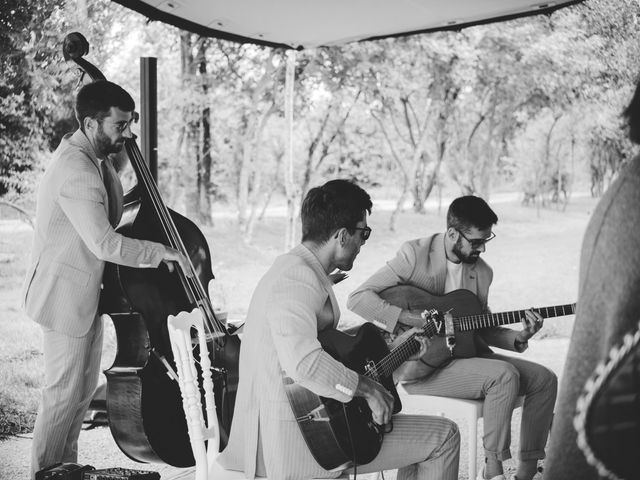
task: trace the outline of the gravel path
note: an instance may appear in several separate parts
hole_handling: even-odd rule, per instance
[[[112,437],[108,428],[99,427],[81,431],[79,443],[79,463],[92,465],[97,468],[121,467],[142,470],[150,470],[160,472],[162,480],[168,480],[186,472],[182,469],[160,464],[142,464],[131,461],[120,451]],[[19,435],[0,442],[0,480],[29,480],[29,460],[31,440],[31,435]],[[541,363],[561,376],[569,341],[565,338],[554,338],[530,342],[530,348],[523,354],[525,358]],[[468,480],[466,463],[468,443],[468,434],[464,419],[452,418],[459,423],[462,438],[460,480]],[[514,412],[512,427],[512,452],[517,452],[520,409]],[[482,458],[480,450],[483,423],[479,422],[478,458]],[[504,463],[508,471],[513,470],[515,463],[511,460]],[[395,480],[395,474],[389,471],[385,476],[385,480]],[[374,479],[372,475],[362,476],[358,475],[359,479]]]

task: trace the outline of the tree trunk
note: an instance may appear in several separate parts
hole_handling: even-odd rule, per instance
[[[285,104],[284,109],[285,113],[286,133],[286,157],[287,161],[285,171],[285,178],[284,180],[287,210],[284,246],[285,251],[291,250],[296,242],[296,222],[297,204],[296,206],[297,190],[294,182],[293,167],[293,109],[296,55],[294,50],[288,50],[287,55],[285,85]]]
[[[211,205],[212,194],[211,169],[212,165],[211,148],[211,136],[210,109],[207,102],[201,112],[201,124],[202,138],[201,159],[197,183],[198,195],[199,214],[198,218],[201,223],[205,225],[212,225]],[[203,39],[199,42],[198,59],[198,69],[200,76],[206,77],[207,73],[207,65],[206,52],[208,44],[207,40]],[[202,82],[202,87],[205,98],[208,91],[208,82],[206,78]]]
[[[199,144],[198,125],[191,121],[187,107],[185,107],[182,112],[185,134],[183,138],[184,152],[181,156],[184,160],[183,166],[179,169],[181,173],[181,186],[184,192],[184,207],[190,214],[194,214],[196,218],[200,218],[199,198],[198,191],[199,163]],[[181,61],[181,79],[184,89],[190,88],[191,82],[197,70],[197,63],[193,53],[195,35],[183,31],[180,35]]]

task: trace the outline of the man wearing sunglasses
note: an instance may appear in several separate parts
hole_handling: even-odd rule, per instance
[[[522,321],[522,331],[499,327],[483,329],[472,332],[468,338],[475,355],[471,358],[454,358],[440,365],[423,366],[420,362],[407,362],[402,378],[413,380],[404,387],[410,393],[435,395],[472,399],[484,398],[484,431],[485,467],[481,470],[479,478],[505,480],[502,461],[511,458],[510,447],[511,415],[518,395],[525,395],[521,427],[519,464],[515,479],[531,480],[537,471],[537,460],[545,457],[544,451],[552,418],[557,389],[557,379],[554,373],[539,364],[492,352],[489,346],[519,352],[526,350],[528,340],[542,327],[543,319],[536,311],[528,310]],[[447,212],[447,231],[404,243],[395,257],[368,279],[350,295],[347,306],[351,310],[389,333],[422,324],[421,311],[403,309],[382,299],[379,293],[388,288],[399,285],[413,285],[433,295],[442,295],[464,288],[475,294],[481,303],[483,313],[488,313],[488,295],[493,276],[492,270],[480,256],[485,250],[487,243],[495,237],[492,229],[499,219],[483,199],[473,196],[463,196],[453,200]],[[422,358],[424,365],[430,361],[426,356]]]
[[[333,180],[309,191],[301,207],[302,242],[286,254],[279,256],[257,285],[252,297],[246,319],[240,353],[238,391],[229,442],[218,461],[227,469],[243,471],[248,479],[255,476],[282,479],[335,478],[345,474],[360,474],[399,468],[398,478],[418,480],[453,480],[458,478],[459,433],[455,424],[448,419],[418,415],[393,415],[393,397],[381,384],[348,368],[322,349],[317,332],[337,328],[340,312],[333,289],[334,280],[329,276],[335,269],[349,271],[371,231],[366,222],[372,206],[369,195],[357,185],[346,180]],[[357,397],[363,397],[371,409],[373,422],[388,427],[379,453],[371,463],[345,469],[348,465],[327,472],[315,460],[297,423],[307,421],[295,416],[289,404],[283,381],[285,377],[316,394],[346,403]]]

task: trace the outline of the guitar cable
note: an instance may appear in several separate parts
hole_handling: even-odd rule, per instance
[[[349,441],[352,449],[353,458],[352,459],[354,467],[353,480],[357,480],[357,467],[356,456],[353,439],[350,427],[348,415],[345,402],[342,405],[346,425],[347,427],[347,432],[349,437]],[[390,418],[389,422],[390,426],[389,430],[385,430],[384,433],[389,433],[393,431],[393,422]],[[381,469],[380,474],[383,480],[385,480],[384,472]]]
[[[353,458],[352,459],[354,467],[354,480],[358,479],[357,478],[357,466],[355,448],[353,440],[346,407],[346,403],[342,403],[343,412],[347,428],[347,432],[349,437],[349,441],[351,446]]]

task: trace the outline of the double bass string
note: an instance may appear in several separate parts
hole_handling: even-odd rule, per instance
[[[191,302],[201,308],[207,319],[205,326],[208,334],[212,334],[212,328],[217,333],[222,333],[222,329],[218,324],[214,312],[185,247],[172,219],[161,197],[156,184],[152,177],[147,165],[137,147],[133,152],[136,156],[144,182],[148,187],[147,189],[152,197],[152,201],[160,219],[167,239],[173,247],[181,251],[187,259],[192,276],[185,277],[184,272],[180,272],[180,278],[191,297]]]
[[[134,138],[126,141],[128,154],[135,163],[140,173],[140,178],[144,183],[147,191],[151,197],[151,201],[161,222],[164,233],[171,246],[181,251],[186,258],[192,275],[188,277],[179,269],[180,278],[189,296],[189,300],[203,311],[207,320],[204,324],[208,334],[214,333],[224,333],[223,327],[219,323],[202,285],[175,225],[161,197],[156,184],[152,177],[148,167],[141,155]]]

